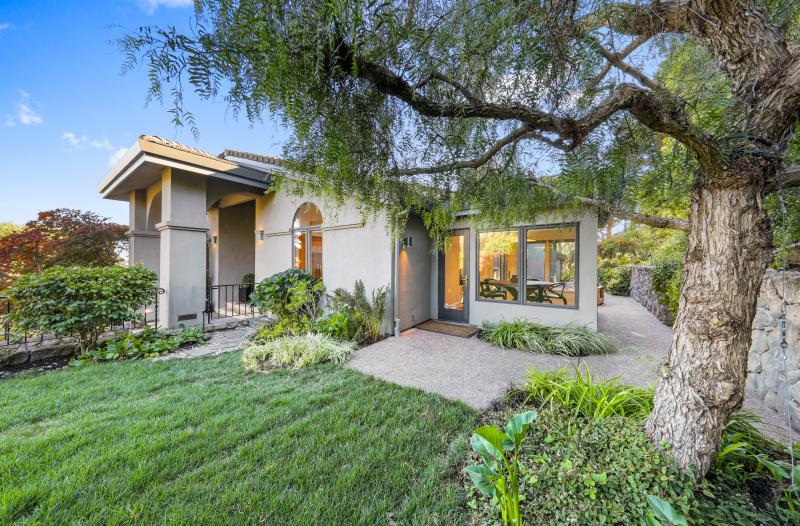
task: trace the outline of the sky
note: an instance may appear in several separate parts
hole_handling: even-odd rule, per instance
[[[244,118],[235,119],[224,101],[206,101],[186,94],[187,107],[195,116],[200,134],[196,142],[188,128],[175,128],[166,107],[155,103],[145,107],[147,80],[143,69],[121,74],[124,57],[111,41],[144,25],[174,25],[180,30],[188,27],[193,10],[191,0],[16,1],[0,0],[0,221],[21,224],[35,217],[37,212],[57,208],[73,208],[93,211],[123,224],[127,224],[128,208],[126,203],[101,199],[95,188],[117,157],[143,134],[157,135],[217,154],[228,148],[279,156],[289,133],[277,122],[265,117],[263,123],[251,123]]]

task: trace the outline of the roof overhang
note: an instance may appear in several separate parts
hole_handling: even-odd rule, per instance
[[[141,136],[107,173],[97,188],[102,197],[108,199],[127,201],[131,191],[147,188],[161,179],[163,169],[167,167],[198,175],[243,184],[263,192],[268,186],[270,178],[269,172],[216,157],[211,154],[151,136]]]

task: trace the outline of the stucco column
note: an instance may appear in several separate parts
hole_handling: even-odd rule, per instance
[[[171,329],[180,325],[192,326],[201,324],[205,306],[206,284],[206,248],[208,228],[206,221],[206,180],[200,176],[164,168],[162,175],[162,222],[155,225],[160,234],[160,284],[167,292],[159,297],[160,322]]]
[[[129,200],[129,229],[126,233],[129,241],[128,254],[128,261],[131,266],[140,263],[158,274],[160,270],[159,249],[159,233],[155,231],[147,231],[147,189],[130,191]]]

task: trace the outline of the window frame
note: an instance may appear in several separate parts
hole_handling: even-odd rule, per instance
[[[580,285],[580,222],[563,222],[534,225],[524,225],[506,228],[501,227],[476,230],[476,247],[474,260],[475,284],[475,301],[493,304],[508,304],[529,307],[540,307],[577,310],[581,306],[579,297]],[[519,291],[517,300],[509,300],[485,299],[480,297],[480,233],[517,231],[518,240],[517,255],[519,281],[523,284],[527,284],[527,267],[526,260],[527,233],[532,230],[564,229],[565,228],[575,228],[575,305],[562,305],[551,303],[540,303],[528,302],[523,292]]]
[[[291,253],[290,251],[291,269],[299,269],[295,266],[296,260],[296,252],[297,248],[294,243],[295,235],[298,233],[304,234],[306,239],[307,247],[304,259],[305,269],[301,269],[308,273],[309,275],[313,275],[311,271],[312,253],[312,232],[320,232],[320,237],[323,241],[323,251],[324,249],[324,239],[322,235],[324,217],[320,208],[314,202],[307,201],[300,204],[296,209],[291,222],[290,235]],[[305,205],[312,205],[319,211],[322,222],[318,225],[313,225],[298,227],[294,226],[296,222],[298,214]],[[321,267],[322,271],[321,275],[318,279],[322,282],[324,275],[324,267]]]

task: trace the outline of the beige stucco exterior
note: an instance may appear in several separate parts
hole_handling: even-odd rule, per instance
[[[271,173],[278,168],[274,159],[238,151],[233,158],[218,158],[210,154],[153,137],[143,136],[97,186],[103,197],[128,201],[130,209],[130,264],[140,263],[156,271],[165,294],[160,295],[161,325],[199,325],[205,322],[207,285],[238,285],[246,273],[255,273],[256,282],[293,266],[292,223],[297,209],[306,202],[313,202],[321,211],[322,277],[328,291],[338,288],[352,289],[356,280],[362,280],[368,293],[382,286],[390,289],[384,329],[387,333],[408,328],[438,316],[438,254],[432,250],[432,242],[420,218],[412,215],[396,240],[392,235],[386,213],[364,216],[354,199],[334,204],[312,194],[297,194],[288,173],[289,181],[276,190],[270,186]],[[483,301],[476,299],[477,271],[475,261],[478,228],[467,214],[455,226],[469,229],[468,292],[463,295],[468,316],[464,321],[478,325],[484,321],[524,318],[550,325],[576,325],[597,328],[596,286],[596,251],[597,227],[596,212],[589,210],[579,215],[542,217],[538,224],[569,223],[578,224],[578,308]]]

